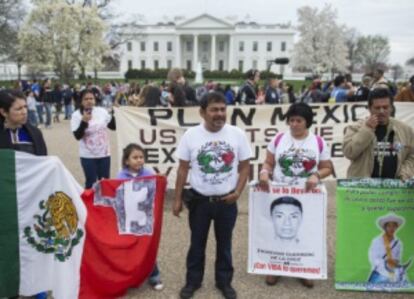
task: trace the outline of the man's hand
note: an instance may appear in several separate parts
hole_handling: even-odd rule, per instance
[[[180,217],[180,213],[182,212],[183,208],[183,204],[182,199],[175,198],[173,202],[173,215],[177,217]]]
[[[231,204],[235,202],[236,202],[240,195],[237,191],[235,191],[221,198],[221,201],[223,201],[227,204]]]
[[[315,174],[313,174],[308,177],[308,178],[305,185],[305,188],[307,192],[317,187],[318,184],[320,180],[318,176]]]
[[[378,119],[376,115],[372,115],[366,120],[365,124],[367,124],[365,125],[374,130],[375,130],[378,125]]]
[[[261,190],[265,192],[269,192],[269,173],[265,172],[261,172],[259,176],[259,184],[258,184]]]
[[[398,265],[398,261],[393,259],[387,259],[387,266],[391,269],[393,269],[397,267]]]

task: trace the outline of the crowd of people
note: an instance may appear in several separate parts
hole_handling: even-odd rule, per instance
[[[414,75],[407,81],[397,85],[385,79],[383,70],[379,69],[372,74],[363,74],[361,82],[355,82],[350,75],[338,75],[333,80],[324,82],[318,78],[314,79],[309,85],[304,85],[297,91],[292,84],[274,77],[264,80],[260,80],[260,72],[256,70],[250,70],[245,73],[245,80],[239,87],[209,80],[200,85],[190,85],[180,69],[171,69],[166,80],[159,83],[147,80],[143,84],[135,83],[120,83],[113,81],[98,85],[91,82],[73,85],[54,83],[49,78],[41,82],[36,81],[17,81],[16,88],[25,93],[28,105],[29,121],[34,126],[42,125],[50,129],[52,122],[60,122],[62,113],[65,119],[70,119],[73,112],[81,106],[81,93],[85,90],[91,90],[95,97],[96,105],[109,109],[113,106],[121,106],[125,105],[141,107],[175,107],[198,106],[203,95],[209,92],[216,91],[225,95],[227,105],[291,104],[296,102],[313,103],[367,102],[369,91],[376,88],[381,87],[388,89],[396,101],[414,101]]]
[[[267,147],[266,158],[260,171],[259,183],[263,190],[268,189],[270,180],[292,185],[304,182],[306,190],[311,190],[334,171],[328,147],[323,138],[312,133],[310,129],[313,119],[313,113],[309,103],[326,102],[366,101],[370,114],[368,118],[348,127],[345,132],[343,149],[345,157],[351,161],[348,171],[348,177],[392,178],[406,180],[414,177],[414,136],[413,129],[392,117],[395,91],[379,73],[372,77],[364,76],[360,87],[356,88],[347,76],[337,76],[333,82],[323,84],[317,79],[298,97],[286,83],[271,77],[266,88],[258,88],[260,72],[253,70],[246,73],[246,82],[236,91],[212,82],[195,89],[188,85],[180,70],[172,69],[167,77],[169,82],[157,86],[149,82],[141,88],[135,84],[128,85],[105,84],[102,88],[89,84],[72,88],[66,85],[52,87],[51,81],[47,80],[41,84],[34,81],[27,87],[21,87],[25,92],[10,90],[0,91],[0,148],[9,148],[38,155],[47,155],[46,145],[36,123],[31,124],[31,112],[36,113],[39,120],[47,128],[51,126],[53,110],[55,121],[59,121],[59,109],[65,106],[65,119],[71,119],[71,129],[75,138],[79,141],[79,153],[86,180],[85,187],[90,188],[99,179],[109,177],[110,159],[108,129],[116,130],[115,118],[108,110],[112,105],[155,106],[199,106],[203,122],[187,130],[179,142],[177,149],[178,165],[173,208],[173,214],[179,217],[184,205],[189,209],[190,243],[186,261],[186,282],[180,293],[180,298],[191,298],[201,286],[204,274],[206,245],[210,223],[214,222],[215,237],[217,241],[215,271],[216,286],[226,298],[237,298],[237,293],[231,285],[234,271],[232,260],[232,234],[237,216],[237,202],[247,182],[252,151],[246,136],[242,130],[226,123],[226,106],[235,104],[242,105],[254,105],[283,103],[290,104],[286,117],[289,131],[277,133]],[[122,160],[123,168],[117,177],[130,179],[154,173],[144,167],[144,149],[137,145],[131,144],[125,148]],[[296,161],[313,161],[312,166],[300,172],[292,172],[282,158],[293,156]],[[414,75],[409,84],[396,94],[395,99],[411,101],[408,95],[414,94]],[[163,288],[157,264],[149,280],[157,291]],[[265,281],[269,286],[278,283],[278,277],[268,276]],[[313,288],[313,281],[302,279],[302,285]],[[397,262],[385,260],[389,267],[395,267]],[[188,176],[191,189],[184,189]],[[222,161],[214,168],[210,161]],[[72,103],[76,109],[72,113]]]

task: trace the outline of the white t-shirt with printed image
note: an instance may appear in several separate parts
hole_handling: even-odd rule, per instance
[[[239,161],[249,160],[252,156],[252,153],[250,145],[245,134],[241,129],[227,124],[218,132],[211,132],[205,129],[204,123],[187,130],[182,137],[177,149],[177,156],[179,160],[190,161],[189,184],[198,192],[207,196],[227,194],[236,188],[238,179],[238,167]]]
[[[275,161],[275,165],[273,171],[273,180],[281,183],[294,184],[303,183],[312,173],[317,171],[319,162],[322,161],[330,160],[330,151],[325,141],[320,137],[317,137],[314,133],[309,132],[307,138],[300,140],[294,139],[289,130],[289,132],[277,134],[268,145],[267,150],[274,155]],[[318,138],[322,141],[322,152],[319,147]],[[279,140],[276,146],[276,141],[279,137]],[[283,134],[280,138],[279,134]]]
[[[110,148],[108,132],[107,126],[111,119],[111,116],[106,109],[99,107],[93,107],[92,112],[92,117],[88,124],[88,126],[85,131],[85,133],[79,143],[79,152],[81,158],[101,158],[106,157],[110,155]],[[71,129],[74,133],[80,126],[82,120],[82,116],[80,110],[76,110],[72,115],[71,122]]]

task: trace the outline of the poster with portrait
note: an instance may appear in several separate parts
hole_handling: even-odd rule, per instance
[[[292,186],[271,184],[268,192],[263,191],[256,185],[250,186],[249,203],[249,239],[248,272],[254,274],[261,274],[287,276],[311,279],[327,279],[327,250],[326,233],[327,211],[327,192],[323,185],[309,192],[305,191],[304,186]]]
[[[414,181],[403,182],[399,180],[383,179],[355,179],[353,180],[339,180],[337,188],[337,231],[336,254],[336,267],[335,288],[341,290],[374,291],[403,292],[414,292]]]

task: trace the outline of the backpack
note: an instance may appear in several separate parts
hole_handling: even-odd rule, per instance
[[[316,137],[319,151],[319,154],[321,154],[323,150],[323,141],[321,137],[317,135],[314,136]],[[280,142],[281,138],[283,137],[284,133],[281,133],[276,136],[274,143],[275,148],[277,147]]]

